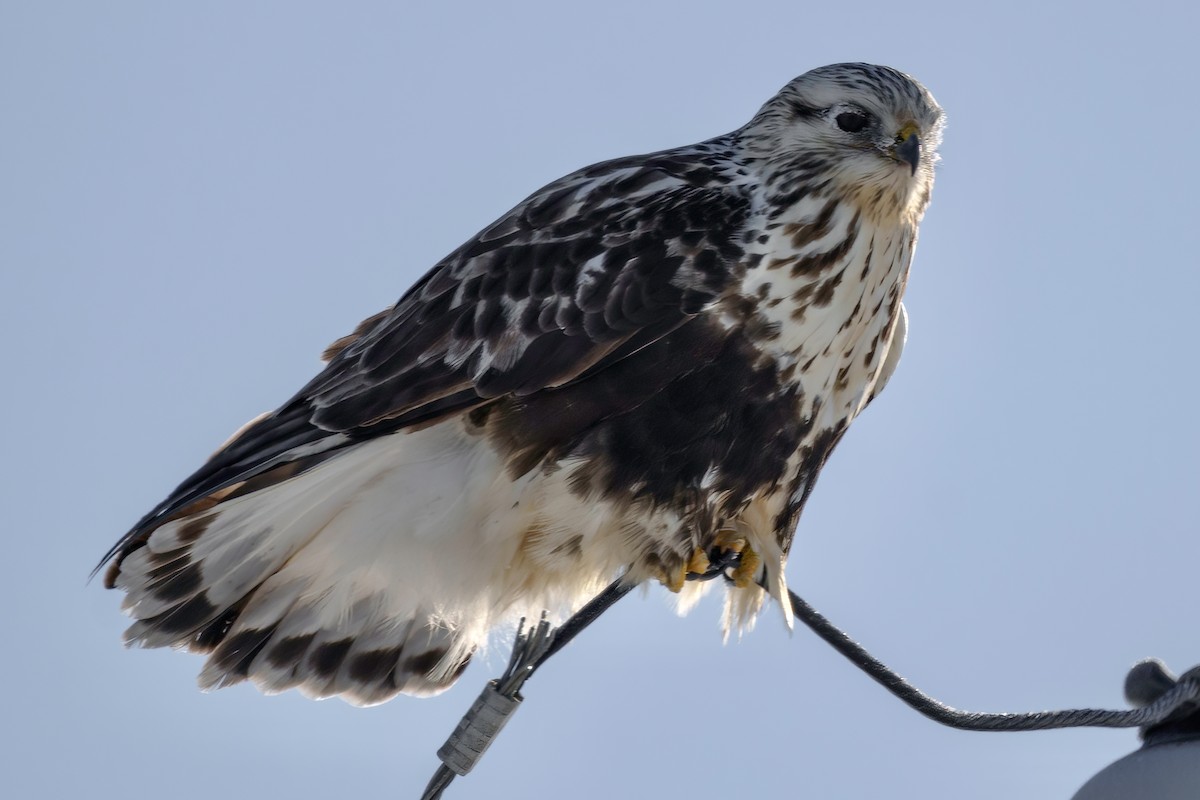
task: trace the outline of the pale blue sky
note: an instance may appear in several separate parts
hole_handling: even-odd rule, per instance
[[[318,368],[317,353],[362,318],[390,303],[433,262],[540,184],[591,161],[697,141],[736,127],[793,75],[836,60],[893,64],[925,82],[949,113],[942,163],[907,296],[911,336],[897,376],[836,452],[802,521],[788,573],[793,587],[903,673],[947,702],[988,711],[1121,702],[1121,679],[1134,660],[1154,654],[1180,670],[1200,661],[1195,619],[1200,426],[1195,415],[1200,159],[1193,4],[1001,3],[544,3],[538,4],[0,2],[0,330],[5,346],[5,530],[2,772],[13,797],[416,797],[437,763],[434,752],[507,651],[475,664],[454,691],[433,700],[402,698],[372,710],[236,688],[205,696],[194,688],[198,657],[120,648],[119,597],[84,579],[105,548],[247,418],[284,400]],[[742,643],[721,646],[714,600],[680,620],[659,588],[627,599],[530,682],[527,702],[477,771],[451,788],[446,798],[640,796],[862,798],[1062,798],[1137,742],[1132,732],[1088,731],[989,736],[945,730],[903,707],[803,629],[790,636],[773,610]]]

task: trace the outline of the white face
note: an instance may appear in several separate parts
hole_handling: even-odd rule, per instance
[[[943,123],[942,111],[930,94],[910,77],[889,68],[854,64],[829,66],[807,73],[791,82],[764,106],[746,130],[760,140],[757,150],[768,162],[772,179],[792,187],[806,185],[814,191],[845,196],[856,202],[864,212],[873,217],[901,217],[915,222],[928,203]]]

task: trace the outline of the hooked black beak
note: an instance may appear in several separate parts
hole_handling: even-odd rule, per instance
[[[919,136],[915,130],[908,130],[907,125],[897,138],[897,142],[894,146],[893,151],[895,158],[909,165],[913,176],[917,170],[921,155],[921,145]]]

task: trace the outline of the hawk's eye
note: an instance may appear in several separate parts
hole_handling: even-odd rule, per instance
[[[838,114],[835,118],[836,124],[843,132],[854,133],[860,132],[868,126],[869,122],[869,118],[864,113],[850,111],[846,111]]]

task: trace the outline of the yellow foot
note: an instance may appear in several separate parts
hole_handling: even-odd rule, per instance
[[[761,563],[761,558],[747,543],[742,551],[738,565],[734,570],[731,577],[736,587],[745,588],[755,584],[755,577]]]
[[[688,574],[703,574],[709,569],[710,565],[706,552],[700,549],[696,549],[688,561],[676,570],[664,569],[660,580],[668,590],[676,593],[681,591],[687,580]]]
[[[754,584],[755,575],[761,564],[761,558],[749,544],[745,537],[741,536],[735,530],[723,529],[718,532],[711,548],[720,551],[729,551],[740,554],[738,565],[730,576],[737,588],[745,588]]]
[[[738,565],[729,576],[738,588],[744,588],[754,584],[756,574],[761,564],[761,559],[744,537],[731,530],[720,530],[708,549],[696,548],[687,563],[678,569],[664,572],[662,582],[671,592],[679,592],[683,587],[689,574],[703,575],[713,566],[708,554],[730,552],[740,554]]]
[[[664,569],[662,573],[661,581],[666,588],[673,593],[677,593],[681,591],[686,582],[686,577],[689,571],[688,566],[684,565],[674,570]]]

